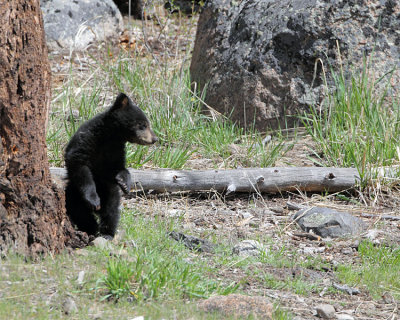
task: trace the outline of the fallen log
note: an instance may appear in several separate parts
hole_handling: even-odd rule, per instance
[[[270,168],[248,168],[225,170],[172,170],[168,169],[146,170],[141,170],[129,169],[135,189],[144,191],[153,190],[158,192],[195,191],[214,191],[230,193],[235,192],[246,192],[277,193],[286,191],[335,192],[346,190],[354,188],[359,180],[359,175],[357,169],[353,168],[302,167],[272,167]],[[63,179],[67,176],[64,168],[51,168],[52,175],[59,179]]]

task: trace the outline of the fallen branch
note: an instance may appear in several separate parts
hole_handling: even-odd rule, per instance
[[[360,294],[360,290],[359,290],[356,288],[352,288],[345,284],[343,285],[335,283],[332,283],[332,287],[338,290],[346,293],[350,295],[356,295]]]
[[[368,218],[378,218],[380,220],[389,220],[398,221],[400,220],[400,216],[384,215],[373,214],[365,213],[361,213],[361,217]]]
[[[287,191],[300,191],[321,192],[325,191],[336,192],[350,189],[355,187],[359,179],[357,170],[353,168],[298,167],[274,167],[272,168],[247,168],[227,170],[172,170],[168,169],[146,170],[139,170],[129,169],[135,189],[140,190],[153,190],[158,192],[195,191],[214,191],[230,193],[235,192],[246,192],[277,193]],[[66,178],[66,171],[62,168],[51,168],[51,172],[54,177],[60,179]]]
[[[305,232],[294,232],[293,235],[294,237],[303,238],[304,238],[315,241],[321,241],[321,237],[317,235],[311,233]]]

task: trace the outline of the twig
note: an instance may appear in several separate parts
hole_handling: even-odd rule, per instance
[[[304,208],[305,208],[305,206],[288,201],[287,200],[286,205],[289,211],[290,210],[300,210]]]
[[[306,238],[310,240],[320,241],[321,239],[321,237],[317,235],[315,235],[311,233],[304,233],[300,232],[296,232],[292,234],[294,235],[293,236]]]
[[[400,216],[385,215],[381,215],[365,213],[361,213],[361,215],[359,216],[366,218],[379,218],[381,220],[385,220],[400,221]]]
[[[1,299],[6,300],[17,298],[28,296],[35,295],[37,295],[37,292],[32,292],[34,293],[30,293],[21,295],[12,296],[4,297],[0,299],[1,301]]]
[[[349,294],[350,295],[355,295],[360,294],[360,291],[356,288],[352,288],[345,284],[346,285],[335,284],[337,283],[332,283],[332,287],[333,287],[338,290]]]

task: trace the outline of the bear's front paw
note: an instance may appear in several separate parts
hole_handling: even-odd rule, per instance
[[[116,175],[116,181],[117,183],[125,194],[129,194],[130,191],[132,187],[131,177],[129,171],[125,170],[121,171]]]
[[[89,206],[92,210],[99,211],[101,207],[100,204],[100,199],[96,192],[94,191],[85,194],[85,199]]]

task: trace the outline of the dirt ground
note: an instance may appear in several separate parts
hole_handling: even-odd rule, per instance
[[[339,283],[334,271],[338,264],[350,265],[359,263],[357,248],[360,240],[364,238],[372,239],[374,243],[398,246],[400,237],[400,221],[379,220],[383,208],[368,210],[321,199],[318,195],[303,195],[293,194],[260,196],[256,195],[232,196],[228,198],[215,194],[179,195],[171,195],[141,196],[123,200],[123,206],[135,208],[150,216],[159,216],[167,218],[178,217],[183,220],[183,232],[205,239],[213,237],[233,246],[243,240],[250,239],[272,239],[272,243],[268,250],[278,251],[283,249],[301,257],[320,257],[327,267],[322,270],[314,270],[312,266],[308,268],[299,268],[272,267],[267,264],[257,263],[253,267],[257,272],[261,270],[272,275],[279,280],[300,278],[306,282],[319,284],[323,289],[308,295],[297,294],[288,289],[273,290],[264,288],[258,279],[253,279],[240,268],[233,267],[221,270],[216,277],[239,282],[246,278],[243,288],[247,294],[268,297],[284,306],[300,319],[317,319],[313,308],[320,304],[329,304],[334,306],[337,313],[352,315],[354,319],[399,319],[398,302],[388,294],[377,300],[372,298],[365,288],[359,287],[360,293],[356,295],[333,292],[327,289],[334,283]],[[344,239],[326,240],[317,237],[309,239],[290,218],[294,212],[287,208],[287,201],[305,205],[328,206],[339,210],[350,211],[357,217],[363,212],[373,212],[379,216],[372,219],[363,219],[369,229],[361,237]]]

